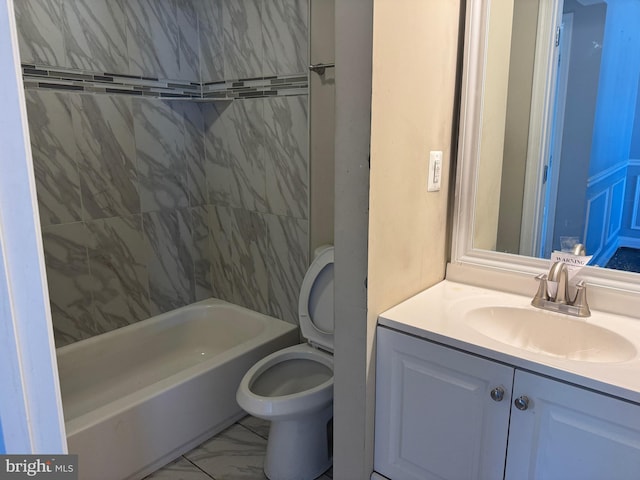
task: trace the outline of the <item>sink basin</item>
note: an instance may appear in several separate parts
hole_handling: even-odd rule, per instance
[[[474,308],[465,313],[465,323],[477,332],[502,343],[536,353],[572,360],[601,363],[626,361],[635,357],[636,350],[632,343],[611,330],[564,315],[537,309],[511,306],[489,306]]]

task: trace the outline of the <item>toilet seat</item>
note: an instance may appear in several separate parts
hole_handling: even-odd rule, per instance
[[[299,412],[305,411],[310,413],[325,406],[331,402],[333,394],[333,357],[329,354],[318,350],[305,344],[300,344],[280,350],[267,356],[253,366],[245,375],[239,387],[238,392],[243,392],[242,397],[237,398],[243,409],[259,417],[263,415],[266,419],[273,420],[281,417],[295,415]],[[310,388],[291,394],[270,396],[254,392],[254,385],[262,378],[263,374],[276,365],[300,359],[318,363],[324,366],[331,372],[328,379]],[[304,373],[300,372],[303,377]]]
[[[334,285],[334,246],[326,245],[315,250],[315,258],[306,273],[300,289],[298,307],[300,328],[303,336],[312,345],[333,353],[334,309],[334,295],[333,291]]]

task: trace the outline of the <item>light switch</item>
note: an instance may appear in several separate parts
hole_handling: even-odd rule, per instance
[[[427,191],[432,192],[439,191],[441,186],[442,167],[443,151],[430,151],[429,160],[428,182],[428,186]]]

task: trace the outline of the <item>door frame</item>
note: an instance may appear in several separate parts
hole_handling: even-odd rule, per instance
[[[539,230],[541,250],[535,255],[543,258],[550,258],[553,246],[553,236],[555,221],[556,204],[560,173],[560,166],[565,113],[568,85],[569,69],[571,53],[571,42],[573,30],[573,13],[563,13],[560,34],[559,69],[558,68],[557,90],[551,130],[551,153],[546,185],[539,186],[545,191],[544,212]]]
[[[28,454],[67,453],[67,447],[50,310],[33,169],[19,54],[13,0],[0,0],[0,72],[6,72],[0,75],[0,143],[2,150],[0,157],[0,263],[0,378],[3,382],[0,397],[0,415],[5,453]]]
[[[533,81],[531,103],[530,123],[525,174],[525,184],[520,239],[520,255],[535,256],[541,246],[541,228],[544,215],[545,191],[540,187],[543,183],[545,166],[550,153],[551,133],[553,125],[553,113],[556,88],[559,50],[556,44],[556,33],[562,18],[563,0],[546,1],[542,0],[539,6]]]

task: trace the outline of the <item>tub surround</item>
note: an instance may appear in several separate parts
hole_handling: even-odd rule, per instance
[[[98,0],[71,1],[63,0],[22,0],[15,4],[25,87],[92,93],[121,94],[160,98],[176,98],[198,100],[213,100],[282,95],[307,95],[307,3],[299,0],[277,0],[263,3],[250,0],[235,2],[219,0],[203,1],[181,0],[127,2]]]
[[[298,125],[306,125],[306,97],[251,99],[221,107],[212,105],[201,109],[198,105],[103,95],[85,95],[29,90],[27,99],[33,133],[32,144],[48,274],[51,279],[50,290],[58,346],[115,328],[213,295],[294,322],[296,318],[298,288],[307,264],[307,173],[306,134]]]
[[[183,82],[219,82],[231,79],[248,79],[307,73],[307,2],[302,0],[275,0],[267,2],[256,0],[212,0],[208,1],[182,0],[138,0],[130,2],[103,0],[20,0],[15,6],[22,63],[91,72],[107,72],[134,77],[146,77]]]
[[[173,80],[153,77],[135,76],[102,72],[78,70],[22,63],[23,80],[25,88],[65,91],[73,91],[79,93],[96,93],[203,102],[292,95],[304,95],[308,93],[308,76],[300,74],[259,77],[202,82]]]
[[[444,280],[440,283],[424,291],[381,314],[378,324],[412,335],[430,340],[503,363],[534,372],[640,404],[640,383],[637,372],[640,367],[640,324],[633,318],[593,311],[591,317],[576,320],[609,329],[627,339],[635,348],[635,355],[628,360],[602,363],[572,360],[533,352],[497,341],[479,332],[470,326],[464,315],[473,308],[490,305],[508,306],[529,309],[548,315],[561,315],[536,309],[529,304],[532,298]],[[552,330],[548,335],[555,335]]]
[[[307,3],[299,0],[276,0],[272,2],[216,0],[206,2],[183,0],[121,2],[106,0],[22,0],[16,6],[39,205],[57,347],[213,296],[296,323],[298,290],[308,262],[308,186],[306,58]],[[243,101],[201,104],[194,101],[223,96]],[[167,100],[166,95],[196,96],[188,101]]]

